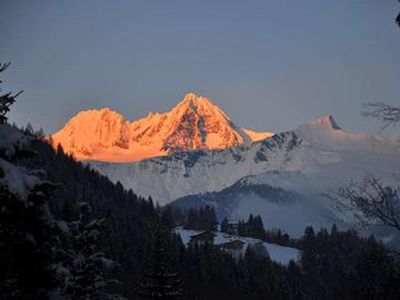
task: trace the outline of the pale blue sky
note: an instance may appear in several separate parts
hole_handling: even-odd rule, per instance
[[[173,0],[163,1],[47,0],[0,0],[0,60],[13,62],[12,68],[4,75],[5,88],[26,90],[14,107],[11,120],[23,125],[28,121],[50,133],[60,128],[65,121],[79,110],[107,106],[121,112],[129,119],[139,118],[151,111],[165,111],[175,105],[186,92],[193,91],[208,97],[228,113],[236,124],[259,130],[281,131],[292,128],[303,122],[328,113],[333,114],[340,125],[348,130],[374,132],[378,130],[377,124],[360,116],[361,104],[368,101],[379,100],[400,104],[400,30],[393,21],[400,8],[397,0],[315,0],[295,1],[281,0],[237,1]]]

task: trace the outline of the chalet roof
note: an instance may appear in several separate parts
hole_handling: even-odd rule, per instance
[[[238,225],[239,224],[239,220],[234,219],[232,220],[228,220],[228,225]]]
[[[215,234],[213,232],[209,231],[205,231],[203,232],[202,232],[196,235],[192,235],[191,238],[192,239],[197,239],[208,238],[206,239],[210,238],[214,238],[215,236]]]
[[[232,250],[238,250],[242,249],[245,243],[243,241],[236,239],[236,240],[222,244],[219,246],[223,249]]]

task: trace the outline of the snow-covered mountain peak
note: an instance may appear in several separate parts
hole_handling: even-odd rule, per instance
[[[248,130],[242,130],[232,123],[227,115],[207,98],[189,92],[172,110],[164,113],[150,113],[145,117],[133,122],[125,120],[123,116],[109,108],[95,109],[80,112],[68,121],[64,128],[51,136],[55,145],[61,144],[65,151],[74,155],[77,159],[110,161],[115,162],[131,162],[157,156],[164,156],[176,151],[210,150],[215,149],[224,149],[254,142],[272,135],[270,132],[255,132]]]
[[[333,130],[341,130],[341,128],[337,123],[333,117],[332,115],[326,115],[312,121],[308,123],[308,125],[322,127],[326,129]]]
[[[52,139],[55,146],[61,144],[65,151],[73,154],[78,157],[85,156],[90,156],[94,155],[98,152],[115,147],[124,148],[128,147],[128,123],[121,114],[108,108],[103,108],[101,109],[93,109],[79,112],[79,113],[68,121],[64,128],[52,136]]]
[[[366,152],[370,152],[392,154],[399,155],[399,143],[394,140],[381,135],[349,132],[342,129],[331,115],[327,115],[299,126],[295,131],[296,135],[316,148],[327,151],[348,151],[356,153]]]
[[[156,117],[160,115],[159,113],[155,112],[150,112],[147,114],[147,118],[150,119],[154,117]]]
[[[190,112],[194,113],[203,117],[212,117],[216,121],[221,121],[229,124],[229,117],[217,106],[211,102],[208,98],[201,96],[195,94],[191,92],[186,94],[183,99],[176,107],[171,110],[171,114],[176,115],[184,114]]]
[[[108,122],[121,121],[125,121],[124,117],[119,113],[107,107],[103,107],[105,108],[96,109],[92,109],[81,111],[68,121],[67,124],[72,125],[78,125],[78,123],[85,126],[89,124],[86,124],[94,121],[97,122],[101,121]]]
[[[197,106],[201,104],[202,103],[204,103],[210,106],[214,106],[211,102],[210,100],[205,97],[198,95],[192,92],[190,92],[186,94],[180,104],[185,104]]]

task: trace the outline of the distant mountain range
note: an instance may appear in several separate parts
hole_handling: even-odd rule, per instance
[[[394,173],[400,171],[400,141],[397,136],[393,138],[379,135],[347,132],[329,115],[301,125],[296,130],[280,133],[256,132],[236,127],[222,110],[203,97],[188,93],[182,101],[169,112],[161,114],[151,114],[146,118],[133,122],[126,121],[121,115],[108,109],[84,111],[72,118],[62,130],[51,136],[53,145],[61,144],[66,151],[85,161],[115,182],[119,181],[126,187],[143,196],[150,196],[162,205],[172,203],[185,208],[207,203],[215,206],[220,217],[246,218],[249,213],[261,214],[269,227],[280,227],[294,234],[300,234],[306,225],[325,226],[335,223],[351,223],[353,217],[332,210],[332,203],[320,194],[335,193],[337,189],[353,180],[359,180],[367,174],[379,176],[385,183],[396,184]]]
[[[66,152],[73,154],[77,158],[83,160],[96,160],[118,162],[131,162],[153,157],[165,156],[178,151],[225,149],[251,143],[271,136],[272,132],[257,132],[243,128],[238,128],[222,110],[215,105],[207,98],[188,93],[180,103],[170,111],[161,114],[157,113],[151,113],[146,117],[136,121],[128,121],[120,114],[108,108],[104,108],[97,110],[89,110],[80,112],[68,121],[62,129],[51,136],[55,145],[61,144]]]
[[[82,111],[68,121],[64,127],[50,137],[54,146],[60,144],[65,150],[81,160],[91,161],[92,165],[115,181],[119,180],[125,186],[145,196],[151,196],[162,204],[187,195],[218,191],[230,186],[245,177],[271,171],[299,171],[311,181],[314,189],[329,187],[369,172],[375,172],[389,176],[395,171],[398,165],[400,150],[399,139],[370,134],[352,133],[342,130],[332,116],[328,115],[299,126],[296,130],[282,133],[257,132],[237,127],[223,111],[206,98],[190,93],[171,111],[162,114],[151,113],[145,118],[132,122],[125,120],[122,115],[108,108],[97,110]]]
[[[201,193],[219,191],[234,184],[241,179],[250,175],[257,175],[271,171],[300,172],[309,180],[307,185],[296,186],[296,189],[318,191],[337,187],[348,182],[352,179],[356,180],[368,173],[390,179],[392,174],[400,169],[400,152],[399,143],[394,139],[377,135],[349,133],[339,128],[332,116],[326,116],[300,126],[296,130],[277,134],[263,140],[225,149],[215,150],[200,150],[184,152],[172,152],[169,156],[151,158],[131,163],[116,163],[92,161],[91,165],[115,181],[119,181],[125,186],[145,196],[151,196],[163,205],[181,197]],[[296,183],[291,180],[286,180],[286,185]],[[282,179],[280,184],[284,184]]]

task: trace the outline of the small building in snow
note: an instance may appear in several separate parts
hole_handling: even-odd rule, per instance
[[[238,239],[219,245],[220,249],[224,252],[232,256],[237,259],[241,257],[244,253],[246,243]]]
[[[191,237],[189,244],[192,246],[198,245],[199,246],[205,245],[210,244],[208,245],[213,245],[214,241],[215,234],[213,232],[209,231],[204,231],[199,234],[191,236],[190,239]]]

